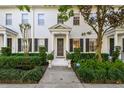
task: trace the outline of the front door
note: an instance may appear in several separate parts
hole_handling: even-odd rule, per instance
[[[57,41],[57,56],[64,56],[64,42],[63,38],[58,38]]]

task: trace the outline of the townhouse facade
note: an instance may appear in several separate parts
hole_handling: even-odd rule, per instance
[[[58,10],[58,6],[31,6],[31,11],[29,12],[25,11],[21,11],[15,6],[0,6],[0,49],[1,51],[1,47],[11,47],[13,53],[22,53],[23,51],[22,34],[20,30],[19,24],[25,23],[29,23],[31,25],[31,29],[29,31],[29,52],[38,52],[38,47],[40,46],[44,46],[47,48],[47,52],[51,53],[49,52],[55,51],[54,56],[57,57],[65,57],[66,53],[66,51],[73,52],[74,48],[80,48],[82,52],[87,53],[91,52],[93,53],[95,52],[96,40],[96,35],[92,28],[86,24],[78,9],[75,6],[74,13],[74,17],[70,18],[68,21],[63,23],[63,20],[58,18],[58,14],[59,14]],[[110,53],[114,50],[114,46],[121,46],[121,51],[123,54],[124,50],[124,28],[122,27],[123,28],[118,28],[113,30],[106,33],[103,39],[103,41],[102,52],[112,54]],[[83,33],[88,33],[86,34],[81,34]]]

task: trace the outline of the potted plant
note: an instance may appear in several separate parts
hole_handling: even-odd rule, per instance
[[[49,65],[48,67],[51,68],[52,66],[52,61],[54,58],[53,54],[51,53],[47,55],[47,57]]]
[[[72,54],[68,53],[66,54],[66,58],[68,62],[68,68],[71,68],[71,55]]]

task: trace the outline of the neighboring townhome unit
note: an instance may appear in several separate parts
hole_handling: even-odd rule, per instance
[[[21,11],[15,6],[0,6],[0,49],[1,51],[1,47],[11,47],[13,53],[19,53],[23,52],[22,49],[23,49],[22,36],[20,29],[19,24],[23,24],[28,23],[31,25],[31,28],[28,34],[29,34],[29,52],[38,52],[38,47],[42,45],[46,47],[48,52],[52,52],[53,50],[55,51],[54,56],[57,57],[65,57],[66,53],[66,51],[73,52],[75,47],[76,48],[80,48],[82,53],[83,52],[90,52],[94,53],[96,49],[96,35],[92,28],[87,25],[83,19],[83,18],[76,7],[74,10],[74,16],[71,18],[66,22],[65,22],[61,19],[59,19],[58,14],[59,16],[58,7],[59,6],[31,6],[31,11],[29,12],[25,11]],[[107,32],[104,37],[103,40],[102,52],[105,53],[110,53],[114,50],[114,46],[121,46],[121,51],[124,52],[124,28],[119,28],[112,31]],[[82,33],[90,33],[86,35],[82,35]]]

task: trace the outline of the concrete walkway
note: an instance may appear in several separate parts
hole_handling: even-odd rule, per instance
[[[79,88],[83,87],[81,83],[80,82],[71,68],[69,69],[68,67],[62,66],[55,66],[50,69],[49,67],[47,70],[45,73],[45,74],[39,83],[36,87],[40,87],[53,88]]]

